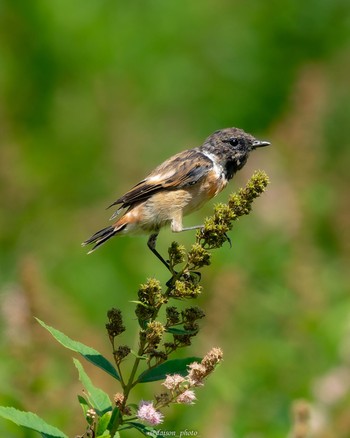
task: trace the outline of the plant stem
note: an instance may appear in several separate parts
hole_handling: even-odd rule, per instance
[[[146,342],[145,338],[144,340],[140,340],[140,345],[138,351],[137,358],[136,356],[135,361],[129,377],[128,382],[125,386],[123,395],[124,395],[123,403],[122,406],[122,410],[126,405],[126,403],[130,392],[133,387],[137,382],[138,381],[134,382],[134,380],[139,364],[141,360],[141,356],[143,355]]]

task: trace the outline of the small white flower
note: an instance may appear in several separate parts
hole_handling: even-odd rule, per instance
[[[91,408],[87,410],[86,417],[92,419],[93,421],[96,417],[96,413],[94,409]]]

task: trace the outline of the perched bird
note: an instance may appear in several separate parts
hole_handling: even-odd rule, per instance
[[[108,207],[120,205],[110,219],[117,218],[114,224],[98,231],[81,245],[95,244],[89,254],[115,235],[136,234],[150,234],[147,245],[169,270],[168,264],[156,249],[156,241],[161,228],[169,224],[173,232],[178,232],[200,228],[202,225],[184,228],[182,221],[184,216],[196,210],[224,189],[235,173],[243,167],[247,161],[250,152],[254,149],[270,145],[268,141],[259,141],[251,135],[238,128],[226,128],[215,132],[206,139],[202,146],[186,150],[173,156],[158,166],[146,177]]]

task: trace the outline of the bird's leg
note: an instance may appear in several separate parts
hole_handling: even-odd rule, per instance
[[[147,243],[148,247],[152,252],[166,267],[171,273],[171,274],[176,275],[176,272],[172,271],[169,264],[161,255],[156,249],[156,243],[159,232],[150,235],[150,236]],[[203,228],[203,225],[199,225],[197,226],[187,227],[177,231],[185,231]],[[200,281],[201,276],[201,272],[194,272],[192,273],[198,276]],[[166,283],[168,287],[169,286],[170,286],[173,279],[173,277]]]
[[[156,244],[157,238],[159,233],[153,233],[149,238],[147,244],[149,248],[156,257],[165,265],[167,269],[171,272],[172,276],[166,283],[166,287],[171,287],[173,283],[174,279],[174,275],[176,275],[176,272],[172,271],[169,264],[161,255],[156,249]]]
[[[197,225],[199,226],[194,226],[183,228],[182,227],[181,231],[185,231],[197,229],[201,229],[204,228],[204,225]],[[230,246],[231,249],[232,247],[232,243],[230,238],[227,234],[226,232],[224,235]]]
[[[147,244],[149,248],[156,257],[166,266],[168,270],[172,273],[169,263],[166,261],[156,249],[156,244],[157,238],[159,233],[154,233],[152,234],[151,234],[148,240]]]
[[[191,230],[200,229],[204,228],[204,225],[195,225],[197,226],[186,227],[181,229],[180,231],[187,231]]]

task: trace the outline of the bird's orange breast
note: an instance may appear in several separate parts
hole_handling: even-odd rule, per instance
[[[227,184],[227,180],[220,174],[220,176],[215,170],[211,170],[201,181],[194,185],[187,188],[187,191],[190,196],[190,200],[184,209],[184,214],[187,214],[199,208],[215,196],[224,189]]]

